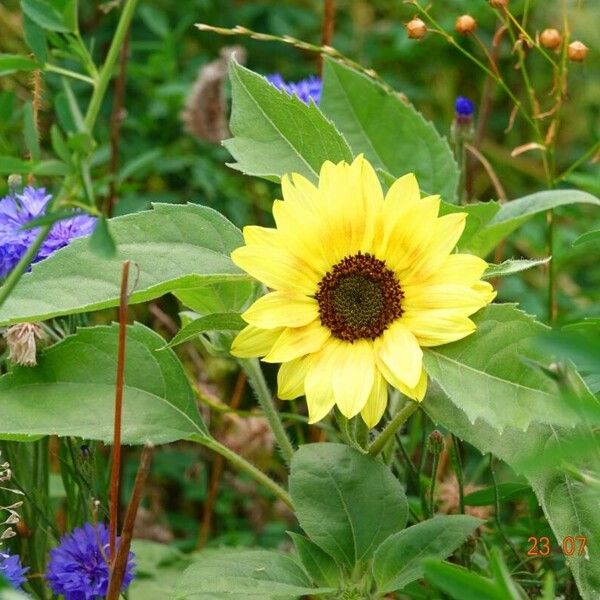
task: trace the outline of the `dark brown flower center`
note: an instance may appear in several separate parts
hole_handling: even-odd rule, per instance
[[[330,329],[335,337],[350,342],[360,339],[376,339],[388,328],[391,323],[402,315],[401,301],[404,295],[396,277],[384,262],[367,253],[360,253],[346,257],[339,262],[321,279],[315,296],[319,305],[319,314],[322,324]]]

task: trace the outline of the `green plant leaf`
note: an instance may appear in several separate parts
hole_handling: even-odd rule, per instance
[[[366,158],[377,168],[384,169],[396,178],[412,171],[416,175],[420,186],[430,194],[440,194],[446,201],[455,202],[459,178],[459,172],[451,150],[445,138],[439,135],[434,126],[423,118],[415,108],[397,94],[390,93],[374,80],[341,63],[329,58],[324,58],[323,91],[319,107],[324,114],[331,119],[350,145],[354,154],[364,153]]]
[[[403,488],[383,463],[343,444],[315,443],[300,448],[292,459],[289,487],[299,523],[310,539],[336,560],[352,568],[358,563],[368,561],[382,541],[405,526],[407,517],[407,502]]]
[[[464,498],[465,505],[472,506],[483,506],[494,505],[496,501],[496,494],[497,492],[499,502],[503,503],[522,498],[532,493],[531,488],[528,484],[508,482],[499,484],[495,487],[489,487],[467,494]]]
[[[289,531],[288,534],[292,539],[297,553],[305,569],[315,583],[325,587],[338,587],[340,580],[340,570],[334,559],[326,553],[317,545],[304,536]]]
[[[43,29],[26,15],[23,16],[23,29],[25,41],[33,53],[37,61],[42,64],[46,64],[48,57],[48,52],[46,35]]]
[[[217,313],[243,312],[254,300],[259,287],[256,281],[238,281],[230,282],[226,281],[183,290],[176,290],[175,295],[184,305],[201,315]]]
[[[444,559],[457,549],[476,528],[484,522],[479,519],[464,515],[438,516],[412,526],[388,537],[375,552],[373,563],[373,571],[378,591],[384,593],[400,590],[413,581],[423,577],[423,571],[422,562],[424,558],[434,558]]]
[[[12,372],[0,378],[0,403],[2,407],[2,420],[0,424],[0,437],[11,434],[76,436],[108,442],[112,441],[118,335],[118,325],[79,329],[77,333],[42,352],[37,367],[15,367]],[[122,430],[123,442],[127,444],[141,444],[149,440],[158,444],[196,436],[208,436],[207,431],[196,407],[195,397],[182,366],[172,351],[156,352],[165,342],[158,334],[140,324],[128,326],[124,388]]]
[[[427,580],[441,590],[456,600],[513,600],[502,595],[492,580],[476,574],[464,568],[434,559],[424,560],[424,569]]]
[[[153,210],[130,214],[110,220],[111,233],[117,245],[117,255],[111,260],[97,256],[89,247],[87,239],[74,240],[70,245],[32,267],[32,271],[24,275],[0,311],[0,325],[24,321],[39,321],[59,315],[78,313],[118,306],[122,260],[133,261],[131,281],[136,285],[130,297],[130,303],[144,302],[169,292],[221,281],[240,281],[247,282],[249,278],[232,263],[229,257],[230,252],[243,243],[240,231],[217,212],[209,208],[192,204],[184,205],[156,204]]]
[[[335,590],[313,588],[305,572],[291,557],[274,551],[258,550],[221,549],[203,551],[198,558],[182,575],[173,597],[177,600],[189,599],[198,600],[297,600],[299,596],[308,595],[314,596],[328,594]]]
[[[574,407],[562,400],[556,383],[526,362],[525,358],[545,364],[551,361],[538,348],[535,339],[548,328],[511,305],[499,305],[493,304],[476,314],[473,319],[477,327],[476,332],[460,341],[441,346],[424,349],[424,361],[426,370],[458,408],[465,413],[472,423],[480,418],[499,431],[511,427],[524,430],[533,422],[571,425],[580,419]]]
[[[41,152],[36,125],[34,121],[33,105],[32,102],[27,102],[24,106],[24,116],[23,131],[25,140],[25,144],[31,156],[34,161],[39,161]]]
[[[551,260],[551,257],[546,257],[541,259],[510,259],[498,264],[489,264],[488,268],[483,275],[483,279],[489,279],[499,277],[507,276],[546,264]]]
[[[89,239],[89,247],[97,256],[109,259],[115,256],[117,251],[117,247],[109,229],[108,220],[102,215],[97,221],[93,232]]]
[[[345,140],[314,104],[307,105],[298,99],[278,90],[263,77],[241,66],[232,59],[229,70],[232,87],[232,110],[230,127],[234,137],[223,143],[237,162],[229,165],[247,174],[277,180],[284,174],[294,172],[299,173],[316,182],[322,163],[327,160],[335,162],[352,160],[352,154]]]
[[[503,598],[510,600],[528,600],[530,596],[527,595],[513,580],[505,562],[501,550],[497,546],[492,548],[490,552],[489,567],[497,588]]]
[[[238,313],[215,313],[198,318],[184,326],[169,343],[166,347],[173,347],[180,344],[195,338],[203,333],[213,331],[239,331],[247,325]]]
[[[575,246],[588,243],[595,241],[600,241],[600,230],[594,230],[596,231],[591,231],[584,234],[577,238],[573,243],[574,247]]]
[[[0,54],[0,77],[21,71],[31,71],[39,68],[39,65],[34,61],[21,55],[5,54]]]
[[[58,32],[67,32],[71,31],[70,27],[66,25],[64,16],[49,2],[45,0],[21,0],[21,4],[24,14],[41,27],[46,30]]]

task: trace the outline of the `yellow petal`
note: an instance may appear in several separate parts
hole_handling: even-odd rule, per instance
[[[405,206],[410,207],[411,204],[420,200],[420,192],[417,180],[413,173],[409,173],[397,179],[389,189],[386,195],[385,200],[386,203],[393,203],[397,209],[401,208]]]
[[[318,304],[315,299],[297,292],[285,291],[276,291],[267,294],[260,298],[246,311],[242,314],[242,318],[247,322],[257,327],[268,329],[279,327],[298,327],[306,325],[318,318]]]
[[[278,398],[285,400],[290,400],[298,397],[304,395],[304,384],[312,358],[312,354],[311,356],[302,357],[282,364],[278,372],[277,380],[278,382]]]
[[[476,326],[468,317],[453,310],[439,309],[414,313],[408,311],[401,317],[401,321],[416,337],[420,345],[425,347],[441,345],[462,339],[475,331]]]
[[[274,289],[299,291],[304,294],[311,295],[315,293],[319,280],[312,269],[304,262],[281,248],[259,245],[252,245],[238,248],[231,253],[231,258],[236,265],[269,287]]]
[[[419,402],[422,401],[425,396],[427,389],[428,378],[425,369],[422,369],[421,375],[417,384],[414,388],[409,388],[403,385],[398,386],[398,389],[405,395],[410,398]]]
[[[489,295],[486,290],[477,290],[473,288],[455,284],[437,284],[431,285],[423,284],[419,285],[402,286],[404,297],[402,301],[402,307],[408,313],[425,313],[431,309],[459,309],[466,316],[472,314],[487,304]]]
[[[447,284],[452,283],[466,285],[470,286],[478,280],[484,273],[488,266],[486,261],[476,256],[467,254],[452,254],[447,256],[435,272],[428,277],[424,283],[431,284]],[[410,279],[406,279],[405,283],[410,284]]]
[[[280,246],[280,238],[276,229],[257,226],[245,226],[243,229],[243,233],[244,239],[247,245],[270,245],[278,247]]]
[[[299,357],[319,351],[331,335],[330,330],[322,326],[320,321],[314,321],[308,325],[296,328],[288,328],[284,329],[268,355],[264,359],[265,362],[287,362]]]
[[[274,329],[260,329],[252,325],[249,325],[240,332],[232,342],[231,353],[235,356],[241,358],[247,358],[263,356],[270,352],[273,345],[281,334],[283,330],[282,328]]]
[[[333,373],[334,379],[333,383],[335,402],[344,416],[351,418],[358,414],[364,407],[370,395],[374,380],[375,370],[373,346],[372,342],[365,340],[358,340],[352,343],[341,342],[337,344],[333,361]]]
[[[375,427],[381,419],[386,408],[388,396],[387,391],[387,383],[380,373],[376,371],[375,379],[367,402],[361,411],[362,418],[369,428]]]
[[[484,304],[489,304],[496,297],[497,293],[489,282],[485,281],[478,281],[472,285],[472,289],[481,297]]]
[[[412,388],[416,386],[422,370],[422,351],[415,337],[408,328],[404,326],[402,320],[398,320],[376,340],[375,345],[378,366],[388,381],[397,387],[403,385]]]
[[[309,415],[309,423],[314,423],[324,418],[333,407],[335,403],[333,387],[333,381],[332,360],[336,344],[336,342],[330,341],[320,352],[313,356],[309,366],[307,375],[305,381],[305,390]]]

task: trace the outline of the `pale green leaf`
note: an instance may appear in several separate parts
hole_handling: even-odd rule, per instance
[[[118,337],[118,327],[114,325],[81,329],[75,334],[42,352],[37,367],[15,367],[12,372],[0,378],[0,403],[2,407],[2,419],[0,423],[0,437],[16,434],[74,436],[108,442],[112,441]],[[141,444],[147,441],[162,443],[208,434],[197,408],[194,395],[182,366],[171,350],[156,352],[165,342],[158,334],[140,324],[128,327],[123,405],[122,434],[124,444]]]
[[[169,343],[166,347],[172,347],[193,339],[204,333],[212,331],[239,331],[247,325],[238,313],[214,313],[194,320],[184,326]]]
[[[299,523],[310,539],[336,560],[352,568],[357,563],[369,560],[382,541],[405,526],[408,508],[403,488],[387,467],[380,461],[342,444],[324,443],[304,445],[296,452],[292,460],[289,487]]]
[[[171,291],[198,287],[204,284],[226,281],[248,281],[248,277],[233,264],[229,257],[231,251],[243,243],[241,232],[220,214],[209,208],[191,204],[185,205],[156,204],[153,210],[118,217],[110,220],[110,229],[117,246],[117,254],[112,260],[97,256],[89,247],[87,239],[74,240],[69,246],[33,266],[32,271],[24,275],[0,311],[0,325],[24,321],[37,321],[61,315],[93,311],[118,305],[122,262],[127,259],[132,261],[131,277],[132,291],[130,303],[144,302]]]
[[[248,174],[276,180],[286,173],[299,173],[316,182],[322,164],[327,160],[335,162],[352,160],[352,154],[345,140],[314,104],[306,105],[297,98],[277,89],[263,77],[241,66],[232,59],[230,66],[230,76],[232,87],[232,111],[230,127],[234,137],[223,143],[237,162],[229,166]]]
[[[577,238],[573,243],[574,246],[592,242],[595,241],[600,241],[600,230],[594,230],[596,231],[591,231],[584,234]]]
[[[506,276],[521,272],[535,267],[547,264],[551,260],[551,256],[539,259],[510,259],[498,264],[490,264],[482,277],[484,279],[488,279]]]
[[[436,130],[413,106],[396,94],[391,93],[371,78],[335,60],[326,58],[324,63],[323,90],[320,106],[323,113],[330,118],[349,143],[355,156],[362,152],[375,168],[383,169],[396,177],[412,172],[416,175],[422,189],[431,194],[439,194],[447,201],[455,201],[459,177],[459,172],[451,150],[446,140]]]
[[[480,519],[464,515],[446,515],[436,517],[417,524],[392,535],[381,544],[375,553],[373,564],[373,571],[379,592],[386,593],[404,588],[408,584],[423,577],[422,561],[426,558],[435,558],[444,559],[457,549],[476,528],[483,523]]]

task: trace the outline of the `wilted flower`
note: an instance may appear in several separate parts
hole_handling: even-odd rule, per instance
[[[34,366],[37,364],[36,357],[36,339],[43,339],[43,333],[39,326],[31,323],[21,323],[9,327],[4,334],[9,350],[9,359],[15,364],[22,366]]]
[[[473,33],[477,27],[477,21],[471,16],[467,14],[459,16],[456,20],[455,25],[455,29],[459,34],[466,35]]]
[[[59,546],[51,550],[46,577],[52,591],[57,595],[62,594],[66,600],[95,600],[105,597],[108,589],[109,577],[108,553],[109,549],[109,532],[107,526],[101,523],[96,525],[88,523],[81,528],[77,528],[61,538]],[[130,552],[123,582],[122,590],[126,588],[131,582],[133,578],[133,554]]]
[[[6,552],[0,552],[0,573],[5,579],[9,583],[16,589],[21,589],[21,585],[26,581],[24,574],[30,569],[27,567],[23,567],[19,555],[11,555]]]
[[[546,28],[540,35],[540,42],[544,47],[548,49],[555,50],[560,47],[562,41],[562,37],[560,33],[557,29],[551,28]]]
[[[14,193],[0,200],[0,277],[5,277],[16,265],[36,238],[40,228],[23,230],[22,227],[35,219],[44,215],[51,197],[44,188],[25,187],[21,194]],[[73,239],[91,234],[95,224],[95,219],[87,215],[76,214],[71,218],[62,220],[54,224],[48,236],[40,248],[33,262],[38,262],[69,243]]]
[[[570,61],[577,62],[583,62],[587,56],[589,48],[586,45],[579,41],[575,41],[568,45],[568,57]]]
[[[277,88],[284,91],[290,95],[296,95],[304,104],[309,104],[311,99],[315,104],[319,104],[322,90],[322,83],[321,79],[315,76],[310,76],[297,82],[286,82],[280,74],[276,73],[266,77],[269,82]]]

